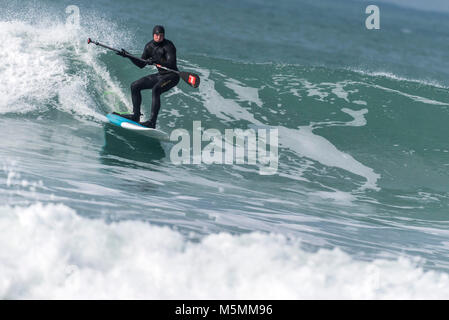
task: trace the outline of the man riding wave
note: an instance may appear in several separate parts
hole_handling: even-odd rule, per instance
[[[147,63],[129,56],[127,51],[123,49],[116,54],[130,59],[134,64],[140,68],[144,68],[148,64],[156,64],[158,68],[158,73],[145,76],[131,84],[131,91],[133,107],[133,114],[121,114],[120,116],[139,123],[141,114],[140,112],[142,99],[141,91],[147,89],[152,89],[152,100],[151,115],[149,120],[139,124],[151,128],[155,128],[158,114],[160,109],[160,98],[161,94],[169,90],[178,84],[180,79],[178,74],[159,67],[158,65],[174,70],[178,71],[176,53],[176,48],[172,42],[165,38],[165,30],[163,26],[157,25],[153,28],[153,40],[147,43],[142,54],[141,59],[147,61]]]

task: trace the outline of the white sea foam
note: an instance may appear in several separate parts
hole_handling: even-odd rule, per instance
[[[59,84],[66,79],[65,74],[65,65],[61,56],[57,54],[57,50],[47,51],[41,48],[46,45],[39,40],[39,35],[51,31],[47,30],[37,31],[35,27],[22,22],[10,21],[0,21],[0,59],[2,62],[2,66],[0,70],[0,76],[2,80],[0,83],[0,112],[19,112],[27,111],[34,108],[32,103],[26,103],[23,98],[31,98],[35,101],[44,103],[51,98]]]
[[[336,203],[349,206],[353,205],[353,200],[354,202],[357,198],[353,195],[349,193],[336,190],[336,191],[331,192],[325,191],[319,191],[312,193],[309,194],[309,197],[312,198],[315,196],[320,198],[321,199],[330,200],[335,202]]]
[[[302,126],[297,129],[293,129],[280,126],[279,129],[279,134],[281,145],[286,146],[301,156],[307,157],[327,166],[336,167],[346,170],[360,176],[364,177],[366,181],[363,187],[378,190],[377,181],[381,176],[373,171],[373,169],[366,166],[359,162],[350,155],[337,149],[333,144],[321,136],[314,134],[310,126]]]
[[[309,158],[327,166],[337,167],[361,176],[365,178],[366,182],[362,187],[378,190],[377,181],[380,177],[375,171],[359,162],[350,155],[339,150],[329,141],[321,136],[314,134],[312,125],[309,126],[302,126],[298,129],[289,128],[281,126],[273,127],[279,129],[279,142],[282,147],[287,148],[298,154],[300,156]],[[200,94],[208,111],[212,113],[221,119],[228,121],[244,119],[257,126],[265,126],[248,111],[233,100],[224,98],[221,94],[214,89],[214,82],[210,78],[210,72],[203,69],[199,69],[202,74],[202,84],[200,87]],[[344,107],[342,111],[354,117],[354,120],[344,125],[353,126],[361,126],[366,124],[366,120],[363,115],[367,113],[367,109],[356,111]],[[335,87],[337,91],[335,93],[340,95],[342,99],[347,98],[343,93],[343,84],[325,84]],[[318,90],[317,87],[303,80],[303,84],[309,92],[309,95]],[[324,98],[323,92],[319,91],[319,97]]]
[[[0,78],[4,80],[0,81],[0,113],[26,113],[32,111],[45,111],[49,106],[78,115],[89,116],[102,120],[104,117],[91,97],[89,85],[95,87],[100,92],[106,89],[113,91],[124,105],[127,101],[119,86],[115,84],[108,72],[97,59],[99,52],[87,47],[87,43],[81,43],[79,39],[84,39],[86,30],[79,30],[68,27],[63,22],[43,23],[38,25],[23,21],[12,20],[8,21],[0,21],[0,59],[2,63],[0,67]],[[90,82],[89,77],[97,78],[95,82]],[[81,65],[74,69],[72,64]],[[89,69],[89,75],[85,69]]]
[[[374,72],[366,71],[359,69],[348,68],[347,70],[349,70],[363,75],[367,75],[377,77],[383,77],[394,80],[412,82],[436,87],[441,88],[447,88],[447,86],[445,86],[433,80],[432,81],[428,80],[416,79],[398,76],[390,72],[386,72],[380,71]]]
[[[245,120],[257,125],[262,125],[262,123],[256,120],[252,114],[245,109],[240,106],[235,100],[225,98],[221,95],[215,89],[215,82],[210,79],[210,71],[203,69],[198,69],[202,72],[201,83],[199,90],[204,104],[208,111],[214,114],[221,119],[228,121],[240,119]]]
[[[139,221],[112,223],[79,217],[72,209],[62,205],[43,205],[38,203],[28,207],[0,207],[0,295],[0,299],[29,299],[40,298],[51,299],[132,298],[165,299],[323,299],[436,299],[449,298],[449,279],[448,274],[422,270],[417,263],[403,257],[396,260],[376,260],[369,262],[357,261],[338,249],[309,252],[302,249],[297,241],[289,240],[280,235],[255,233],[242,235],[216,234],[206,236],[196,243],[188,242],[178,233],[166,227],[157,227]]]
[[[367,122],[364,116],[364,115],[368,113],[368,109],[354,110],[347,108],[343,108],[340,110],[348,114],[354,118],[354,120],[345,124],[348,126],[365,126]]]
[[[301,83],[303,87],[307,92],[307,94],[310,98],[311,97],[317,96],[319,101],[324,101],[325,98],[328,97],[329,93],[324,90],[317,85],[312,83],[308,81],[303,79],[302,81],[301,79]]]
[[[260,107],[262,107],[263,103],[259,97],[258,90],[257,88],[253,88],[249,87],[234,79],[230,79],[227,81],[225,81],[225,85],[236,93],[239,101],[247,101],[251,103],[253,103]]]
[[[393,89],[378,85],[371,85],[372,87],[380,89],[388,92],[392,92],[406,97],[414,101],[432,105],[449,106],[449,104],[444,102],[434,100],[423,97],[418,96],[409,94],[398,90]]]

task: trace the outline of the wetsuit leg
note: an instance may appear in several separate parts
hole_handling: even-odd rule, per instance
[[[155,128],[156,122],[160,107],[160,98],[161,94],[169,90],[175,86],[179,83],[180,77],[176,74],[173,73],[169,74],[159,75],[159,80],[154,86],[152,92],[152,100],[151,117],[149,121],[144,124],[148,126]]]
[[[131,91],[133,107],[133,113],[134,115],[138,115],[139,118],[141,114],[141,112],[140,114],[142,98],[141,94],[141,90],[147,89],[151,89],[157,84],[160,79],[159,78],[159,74],[153,74],[141,78],[141,79],[134,81],[131,85]]]

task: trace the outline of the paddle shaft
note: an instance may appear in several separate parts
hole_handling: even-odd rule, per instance
[[[94,44],[105,48],[116,52],[118,53],[122,53],[122,51],[108,46],[98,42],[99,41],[94,41],[89,38],[88,40],[88,44],[90,43],[94,43]],[[135,59],[143,63],[147,64],[149,63],[145,60],[132,55],[128,53],[125,53],[125,56]],[[159,64],[155,64],[156,66],[165,70],[179,74],[180,74],[180,72],[176,70],[171,69],[163,66]]]

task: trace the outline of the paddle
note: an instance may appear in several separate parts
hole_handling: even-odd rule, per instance
[[[159,64],[154,64],[158,67],[171,72],[177,73],[186,83],[195,88],[199,88],[198,87],[200,83],[200,76],[194,73],[184,72],[171,69],[163,66]],[[98,42],[99,41],[94,41],[90,39],[89,37],[87,42],[88,44],[93,43],[96,45],[100,46],[118,53],[122,53],[122,51],[108,46]],[[148,61],[141,59],[130,54],[126,52],[125,51],[124,55],[131,58],[136,59],[148,65]]]

